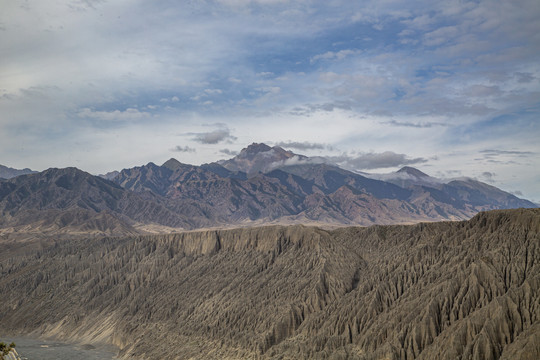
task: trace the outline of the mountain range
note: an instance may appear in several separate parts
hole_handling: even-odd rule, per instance
[[[253,143],[231,159],[198,166],[181,163],[172,158],[160,166],[152,163],[99,176],[95,176],[75,168],[51,169],[38,173],[31,173],[0,181],[0,228],[11,229],[96,232],[110,235],[174,229],[242,226],[262,224],[291,224],[298,223],[331,226],[411,223],[426,221],[457,220],[468,219],[480,211],[499,209],[537,207],[534,203],[517,197],[490,185],[471,179],[443,181],[410,167],[405,167],[394,173],[383,175],[359,174],[325,162],[318,158],[311,158],[285,150],[280,147]]]

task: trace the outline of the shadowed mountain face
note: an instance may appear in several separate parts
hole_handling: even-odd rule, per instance
[[[401,226],[383,226],[343,228],[331,231],[297,225],[116,238],[50,240],[35,244],[2,244],[0,255],[1,331],[27,333],[31,331],[74,341],[109,341],[120,347],[122,358],[149,359],[176,358],[212,359],[235,358],[286,359],[537,359],[540,355],[540,208],[484,212],[465,222],[446,222]]]
[[[112,182],[89,174],[75,168],[50,169],[40,173],[20,176],[12,179],[0,182],[0,211],[2,215],[0,222],[1,227],[15,227],[28,226],[44,230],[56,230],[66,227],[74,229],[83,229],[96,221],[97,229],[101,228],[107,233],[115,228],[122,233],[121,229],[130,229],[129,232],[136,232],[130,227],[134,223],[153,223],[178,227],[191,226],[190,220],[184,217],[177,211],[172,211],[165,206],[163,200],[150,193],[138,194],[127,190]]]

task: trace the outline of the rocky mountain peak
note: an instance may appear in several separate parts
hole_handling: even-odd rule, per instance
[[[109,180],[113,180],[114,178],[120,174],[120,172],[116,170],[110,172],[108,172],[104,174],[99,174],[98,176],[105,179]]]
[[[252,143],[252,144],[248,146],[248,147],[241,150],[241,153],[252,154],[258,154],[258,153],[270,151],[272,148],[269,146],[263,143]]]
[[[263,143],[253,143],[246,148],[242,149],[240,153],[232,159],[220,161],[217,163],[231,171],[241,171],[249,174],[253,174],[270,171],[288,159],[296,155],[292,152],[285,150],[278,146],[271,147]]]
[[[429,178],[430,176],[415,168],[407,166],[406,166],[397,171],[397,173],[405,173],[418,178]]]
[[[163,164],[162,165],[162,166],[171,170],[174,171],[181,167],[182,165],[182,163],[177,160],[173,158],[171,158]]]

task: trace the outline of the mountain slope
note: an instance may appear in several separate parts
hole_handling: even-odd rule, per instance
[[[493,186],[471,179],[465,180],[454,180],[442,186],[443,191],[466,204],[473,207],[478,211],[482,210],[503,209],[523,207],[527,208],[536,207],[536,205],[528,200],[520,199],[513,195],[503,191]]]
[[[282,167],[281,170],[294,174],[300,177],[311,181],[320,188],[327,194],[332,193],[346,185],[364,193],[372,195],[377,198],[382,199],[396,199],[405,200],[410,195],[410,191],[390,183],[369,178],[335,166],[324,164],[307,164],[305,165],[295,165]]]
[[[262,176],[246,177],[237,172],[232,172],[216,164],[209,166],[175,165],[173,170],[166,167],[167,163],[160,167],[150,164],[137,168],[123,170],[115,181],[130,190],[138,192],[145,191],[157,191],[169,199],[168,203],[170,208],[177,204],[190,204],[204,212],[203,216],[215,225],[236,223],[263,219],[272,221],[277,218],[299,212],[298,206],[302,200],[296,194],[285,187],[281,186],[277,180]]]
[[[124,188],[137,192],[151,191],[158,195],[165,196],[168,191],[172,181],[170,178],[174,171],[168,167],[164,166],[158,166],[153,163],[149,163],[146,165],[129,169],[124,169],[116,176],[112,180]]]
[[[169,168],[164,165],[160,167],[152,163],[144,166],[131,169],[123,169],[114,181],[129,190],[138,192],[153,191],[169,199],[168,207],[172,208],[178,200],[183,204],[189,204],[203,212],[205,217],[213,224],[245,224],[249,222],[315,223],[371,225],[377,223],[383,224],[449,219],[443,215],[436,213],[432,216],[408,204],[406,199],[411,195],[411,191],[386,182],[367,178],[333,166],[323,165],[305,165],[288,167],[246,177],[240,172],[233,172],[215,164],[205,165],[200,167],[182,164],[168,160],[169,164],[175,164],[173,168]],[[200,216],[184,212],[186,216]]]
[[[465,222],[445,222],[404,226],[353,227],[329,231],[303,226],[282,227],[278,226],[124,238],[74,239],[44,243],[41,248],[7,246],[0,256],[0,288],[5,306],[0,307],[3,331],[27,333],[32,331],[75,341],[109,341],[120,347],[122,358],[148,359],[169,358],[218,359],[229,358],[294,359],[535,359],[540,353],[540,209],[521,209],[482,213]]]
[[[445,181],[430,176],[414,168],[406,166],[394,173],[369,175],[370,177],[388,182],[413,191],[413,194],[409,200],[416,204],[420,202],[428,203],[432,208],[435,203],[440,208],[445,208],[449,209],[448,205],[469,217],[480,211],[497,209],[518,208],[522,207],[527,208],[537,207],[535,204],[527,200],[518,198],[510,193],[501,190],[493,186],[483,183],[479,181],[467,178],[463,180],[449,180]]]
[[[151,193],[145,194],[135,194],[109,181],[74,168],[50,169],[40,173],[20,176],[12,179],[0,182],[0,212],[2,216],[0,223],[1,227],[20,226],[32,224],[36,227],[40,225],[55,223],[61,228],[63,224],[78,227],[89,223],[89,219],[93,218],[99,213],[118,225],[114,226],[129,228],[131,223],[153,223],[181,227],[192,226],[190,220],[173,211],[166,208],[164,200]]]

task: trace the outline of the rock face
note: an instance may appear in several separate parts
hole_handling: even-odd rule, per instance
[[[329,231],[299,225],[287,227],[277,226],[146,236],[56,239],[34,243],[6,244],[0,254],[0,281],[2,331],[27,333],[31,331],[86,342],[106,340],[120,347],[123,358],[219,359],[228,358],[290,359],[535,359],[540,357],[540,209],[520,209],[480,213],[469,221],[390,226],[354,227]]]
[[[163,225],[182,227],[193,227],[192,220],[182,216],[182,212],[169,209],[165,204],[165,200],[151,194],[135,193],[127,190],[109,181],[74,168],[50,169],[40,173],[20,176],[9,180],[0,181],[0,228],[23,228],[26,232],[30,226],[38,231],[56,231],[63,229],[79,232],[99,230],[106,234],[116,234],[137,233],[130,225],[134,223],[155,223]]]

